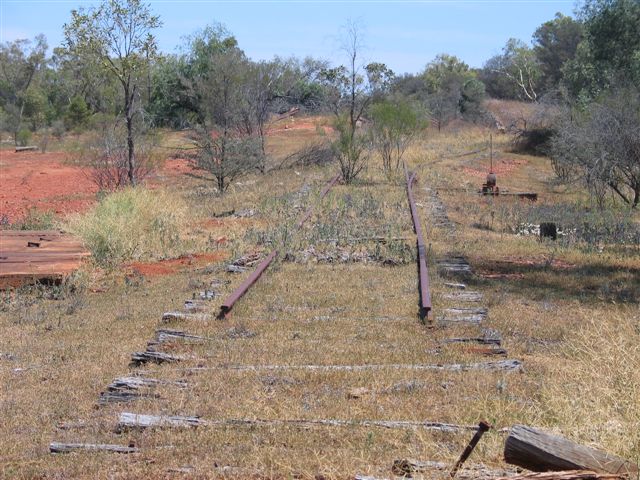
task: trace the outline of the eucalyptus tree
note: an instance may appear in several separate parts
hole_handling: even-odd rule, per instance
[[[381,156],[384,172],[388,175],[399,168],[403,155],[424,126],[420,113],[412,104],[402,99],[390,99],[377,102],[371,106],[370,113],[372,124],[370,131],[373,146]]]
[[[369,157],[367,136],[359,132],[358,128],[362,123],[365,112],[379,90],[388,88],[394,73],[382,63],[366,63],[361,59],[364,48],[362,29],[355,22],[349,22],[345,27],[342,39],[342,49],[347,60],[346,65],[324,69],[319,76],[325,88],[325,96],[329,107],[336,115],[337,119],[335,125],[339,135],[333,146],[334,154],[339,163],[343,180],[350,184],[365,169]]]
[[[573,111],[571,117],[558,122],[557,132],[552,139],[550,152],[553,163],[566,173],[564,180],[574,180],[583,182],[601,205],[604,200],[605,194],[609,192],[632,208],[637,208],[640,204],[640,89],[630,84],[612,89],[582,110]]]
[[[534,50],[521,40],[510,38],[503,48],[499,61],[493,60],[494,72],[503,76],[511,82],[517,89],[521,98],[528,101],[537,102],[541,85],[542,72],[540,63]]]
[[[194,158],[197,165],[212,174],[215,178],[219,195],[223,195],[233,181],[243,175],[261,166],[263,162],[259,136],[252,127],[247,128],[247,87],[245,83],[251,64],[241,49],[237,47],[237,42],[220,26],[206,27],[206,29],[190,39],[190,51],[187,56],[189,65],[187,73],[182,80],[191,104],[195,110],[197,125],[191,137],[195,153]]]
[[[141,90],[147,85],[150,64],[157,54],[157,47],[153,31],[162,25],[158,16],[153,15],[148,5],[139,0],[104,0],[99,6],[72,10],[70,22],[64,25],[65,47],[71,53],[93,65],[97,65],[105,74],[115,77],[119,83],[122,105],[122,113],[126,126],[127,172],[128,182],[132,185],[137,184],[136,172],[135,123],[136,115],[140,113]]]
[[[0,44],[0,104],[4,112],[4,121],[6,128],[14,134],[14,142],[18,144],[18,133],[21,128],[26,108],[33,106],[35,93],[31,94],[37,79],[46,64],[47,41],[43,35],[37,35],[33,42],[26,39],[21,39]]]

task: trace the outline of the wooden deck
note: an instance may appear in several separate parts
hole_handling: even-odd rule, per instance
[[[84,258],[90,255],[79,240],[69,235],[59,231],[14,231],[2,230],[0,234],[0,290],[39,282],[52,283],[58,283],[71,273],[80,267]]]

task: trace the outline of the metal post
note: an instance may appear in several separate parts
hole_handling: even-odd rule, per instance
[[[459,469],[468,458],[471,454],[482,437],[491,427],[487,422],[481,421],[478,426],[478,429],[461,455],[459,459],[454,467],[450,473],[450,477],[454,478],[456,474]]]

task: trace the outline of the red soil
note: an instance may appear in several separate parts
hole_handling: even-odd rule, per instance
[[[135,262],[125,265],[126,269],[135,275],[149,276],[151,277],[155,276],[168,275],[184,269],[189,266],[200,265],[220,261],[228,256],[228,252],[223,251],[218,252],[197,254],[185,256],[173,259],[163,260],[155,262]]]
[[[178,176],[182,175],[186,173],[191,173],[196,170],[193,165],[190,161],[186,159],[172,158],[165,161],[161,170],[161,174],[172,176]]]
[[[85,211],[96,202],[97,186],[92,182],[84,169],[65,163],[67,156],[64,152],[53,152],[49,153],[29,152],[17,153],[3,149],[0,153],[0,218],[6,216],[10,222],[14,223],[24,218],[30,208],[34,208],[40,211],[51,211],[59,215]],[[183,159],[168,159],[162,168],[148,179],[150,184],[156,184],[169,177],[179,177],[194,170],[188,161]]]
[[[95,200],[95,195],[98,189],[84,173],[80,168],[63,164],[67,154],[60,152],[44,153],[32,152],[17,153],[4,150],[0,152],[0,217],[7,216],[10,222],[14,222],[24,217],[30,208],[35,208],[41,211],[52,211],[58,214],[63,214],[86,210]]]

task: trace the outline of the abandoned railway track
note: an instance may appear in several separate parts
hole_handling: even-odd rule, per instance
[[[406,193],[416,240],[417,277],[404,276],[399,298],[408,299],[415,294],[415,280],[418,286],[418,317],[422,322],[409,322],[412,317],[406,309],[386,315],[374,314],[371,302],[352,310],[350,315],[306,316],[314,307],[297,310],[293,316],[266,323],[257,315],[247,315],[247,311],[265,311],[258,301],[261,293],[252,291],[251,300],[242,304],[243,315],[230,315],[279,255],[277,248],[268,253],[235,289],[225,296],[217,315],[212,312],[217,294],[185,302],[183,311],[166,312],[162,317],[162,324],[145,350],[132,354],[130,372],[114,379],[99,396],[98,405],[107,410],[119,410],[114,428],[118,439],[129,431],[201,427],[225,427],[211,430],[224,432],[239,427],[290,429],[313,428],[422,430],[453,434],[477,431],[479,427],[468,422],[425,420],[418,409],[419,399],[415,392],[423,391],[438,378],[444,387],[438,398],[445,404],[447,377],[472,371],[485,376],[505,375],[522,370],[523,362],[513,359],[478,361],[478,356],[496,355],[506,357],[500,334],[485,328],[488,315],[487,308],[469,306],[469,302],[482,303],[483,293],[467,290],[465,283],[453,283],[446,278],[471,275],[471,268],[464,258],[450,254],[436,262],[428,258],[423,227],[414,189],[417,178],[405,168]],[[243,406],[251,395],[261,395],[254,385],[258,379],[268,391],[302,388],[301,397],[321,395],[321,404],[292,409],[263,407],[241,414]],[[345,394],[348,399],[375,398],[391,408],[395,396],[402,395],[410,418],[398,419],[393,410],[386,414],[368,399],[366,408],[349,419],[340,418],[340,409],[331,406],[331,402]],[[81,450],[136,454],[145,447],[120,445],[110,437],[109,443],[83,442],[75,438],[70,442],[53,442],[50,447],[53,454]],[[199,402],[224,382],[236,385],[238,402],[228,397],[214,410]],[[371,281],[360,272],[344,295],[367,297]],[[370,340],[387,328],[386,317],[398,323],[399,341],[382,343]],[[280,272],[274,280],[271,274],[262,289],[275,288],[274,298],[282,298],[291,287]],[[435,227],[450,231],[452,225],[442,204],[435,201],[436,213],[430,219]],[[380,376],[390,385],[344,391],[344,385],[363,380],[374,382]],[[447,307],[433,308],[430,274],[437,280],[439,303],[463,302]],[[316,270],[341,268],[317,265],[296,282],[318,282]],[[312,217],[317,205],[310,205],[295,224],[296,232]],[[319,204],[339,181],[339,175],[330,179],[319,192]],[[347,325],[347,330],[334,337],[327,333],[338,325],[337,320]],[[314,362],[322,354],[320,348],[327,348],[331,362]],[[444,353],[451,361],[426,362],[427,358]],[[139,412],[123,411],[118,405],[140,405]],[[231,320],[238,322],[230,329],[221,331]],[[432,343],[432,349],[419,348],[424,341]],[[372,276],[379,273],[378,267],[368,267]],[[249,358],[262,356],[267,361],[257,362]],[[286,289],[269,285],[287,283]],[[439,267],[430,272],[429,263]],[[343,311],[349,304],[336,306]],[[423,321],[433,328],[425,330]],[[287,347],[281,342],[296,342]],[[358,344],[372,342],[364,348]],[[409,329],[408,337],[401,329]]]

